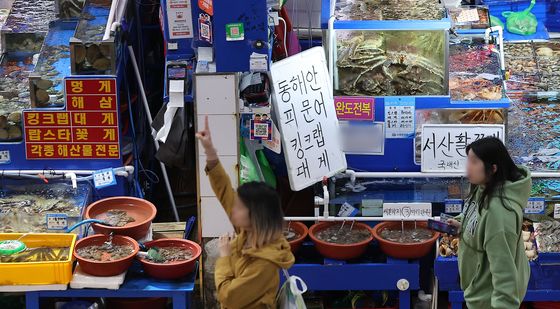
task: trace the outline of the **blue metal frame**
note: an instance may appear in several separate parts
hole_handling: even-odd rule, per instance
[[[161,0],[161,8],[163,15],[164,20],[160,22],[163,26],[162,32],[163,30],[164,39],[166,43],[175,43],[179,46],[177,50],[170,50],[166,48],[167,55],[177,54],[182,56],[190,58],[194,56],[194,51],[192,48],[192,43],[193,39],[170,39],[169,28],[167,22],[167,0]],[[197,36],[196,35],[196,22],[198,14],[195,15],[195,10],[191,8],[193,23],[193,35]],[[192,7],[197,6],[196,1],[191,1]]]
[[[133,272],[128,274],[124,283],[118,290],[98,289],[71,289],[60,291],[40,291],[26,292],[26,309],[40,309],[40,298],[53,298],[57,297],[72,298],[97,298],[101,297],[116,298],[139,298],[162,297],[172,298],[173,302],[173,309],[180,309],[191,308],[191,295],[194,290],[198,264],[193,272],[182,280],[174,281],[164,281],[152,279],[140,273]]]
[[[531,276],[525,301],[560,301],[560,280],[557,279],[560,274],[560,263],[555,259],[548,257],[544,260],[540,258],[530,263],[531,269]],[[453,309],[461,309],[464,301],[464,296],[459,284],[459,278],[458,261],[457,257],[444,258],[439,256],[435,259],[434,266],[434,272],[438,280],[440,290],[449,292],[449,300]],[[553,264],[545,264],[549,262]]]
[[[374,291],[372,290],[399,291],[399,305],[401,309],[409,309],[411,306],[411,292],[420,288],[419,276],[420,272],[420,266],[418,261],[396,260],[398,259],[387,258],[387,263],[369,263],[330,265],[316,264],[295,264],[289,271],[290,275],[298,276],[302,278],[310,291],[338,291],[359,290]],[[401,279],[406,279],[410,285],[408,290],[404,291],[397,290],[397,282]],[[285,280],[284,275],[281,275],[282,284]],[[383,277],[383,281],[378,279]]]
[[[217,71],[220,72],[245,72],[250,70],[250,57],[253,52],[268,55],[271,48],[269,45],[269,35],[267,2],[262,0],[246,0],[242,1],[214,1],[213,31],[214,37],[214,53]],[[240,22],[244,24],[244,40],[240,41],[226,41],[226,25],[232,23],[237,23]],[[258,40],[264,44],[262,48],[256,48],[255,44]]]

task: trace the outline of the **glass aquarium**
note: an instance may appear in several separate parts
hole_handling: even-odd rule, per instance
[[[86,1],[83,11],[74,35],[70,41],[71,63],[71,73],[74,75],[110,75],[115,74],[116,64],[115,45],[114,38],[109,39],[104,41],[103,38],[111,5],[111,0],[102,0],[98,1]]]
[[[335,87],[335,94],[357,96],[427,96],[448,95],[448,56],[448,35],[446,30],[336,30]]]
[[[75,189],[70,185],[60,184],[24,185],[8,185],[0,187],[0,233],[21,233],[32,232],[36,233],[49,232],[64,232],[64,229],[60,230],[49,229],[47,225],[47,214],[55,214],[64,216],[68,225],[73,225],[81,220],[84,208],[88,205],[91,200],[91,188],[89,184],[81,184]],[[75,232],[79,232],[78,228]]]
[[[452,100],[457,101],[495,101],[500,100],[505,96],[498,52],[492,45],[486,44],[482,38],[459,37],[451,40],[449,50],[449,89]]]

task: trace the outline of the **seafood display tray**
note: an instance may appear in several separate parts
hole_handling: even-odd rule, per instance
[[[68,284],[72,278],[72,271],[74,258],[70,253],[65,261],[22,263],[0,263],[0,273],[2,273],[2,285],[39,285]],[[43,246],[54,247],[67,247],[73,252],[77,236],[74,234],[51,234],[46,233],[42,234],[29,234],[24,237],[23,242],[30,248]],[[0,236],[0,241],[17,239],[23,235],[15,233],[2,233]]]
[[[554,40],[546,42],[506,43],[504,47],[505,52],[506,70],[510,72],[510,77],[506,82],[508,95],[521,96],[531,96],[531,94],[537,94],[540,92],[560,91],[560,41]]]
[[[540,290],[560,290],[560,282],[557,277],[560,276],[560,264],[545,263],[539,254],[538,260],[530,262],[531,272],[528,288],[531,290],[535,289]],[[445,291],[460,291],[460,281],[457,257],[442,257],[438,255],[435,260],[434,265],[434,272],[438,280],[440,290]]]
[[[460,39],[456,40],[450,44],[449,51],[450,58],[449,63],[450,70],[449,81],[451,98],[453,102],[463,101],[467,102],[472,101],[509,101],[505,95],[505,87],[500,68],[499,54],[491,49],[490,45],[486,44],[482,38],[460,37]]]
[[[0,192],[0,232],[47,232],[51,233],[64,232],[64,229],[60,230],[48,230],[46,224],[46,218],[47,214],[60,214],[67,217],[67,223],[69,226],[80,221],[82,218],[84,209],[91,202],[91,189],[89,185],[85,184],[78,184],[77,188],[73,189],[71,185],[61,183],[57,184],[26,185],[21,183],[18,185],[6,185]],[[73,231],[78,234],[80,229]]]
[[[48,23],[56,19],[55,8],[55,0],[15,0],[12,4],[10,12],[3,27],[2,32],[17,33],[46,33],[48,30]]]

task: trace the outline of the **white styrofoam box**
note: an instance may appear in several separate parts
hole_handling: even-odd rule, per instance
[[[206,162],[206,157],[201,155],[198,159],[198,170],[200,177],[200,196],[205,197],[214,197],[215,195],[210,185],[209,179],[205,172]],[[230,178],[233,187],[236,188],[238,187],[238,161],[237,156],[220,156],[219,158],[226,172]]]
[[[234,229],[226,213],[221,205],[219,201],[216,197],[201,197],[201,205],[202,237],[218,237],[223,235],[227,233],[233,233]]]
[[[237,111],[237,99],[238,101],[237,80],[235,74],[225,74],[202,74],[194,76],[196,110],[197,114],[219,115],[230,114],[235,114]]]
[[[229,156],[238,156],[238,138],[237,119],[236,115],[209,115],[209,125],[213,142],[218,151],[218,155]],[[197,119],[197,128],[198,132],[204,128],[205,120],[205,115],[198,114]],[[203,150],[199,147],[199,153],[203,155]]]

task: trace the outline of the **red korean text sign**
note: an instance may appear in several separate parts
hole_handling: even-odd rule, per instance
[[[120,159],[120,154],[117,103],[117,95],[116,80],[112,78],[93,78],[87,79],[69,78],[65,80],[66,106],[66,111],[24,111],[25,140],[26,144],[26,159]]]

